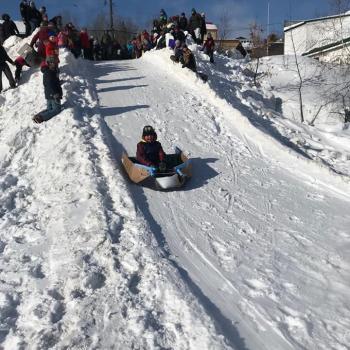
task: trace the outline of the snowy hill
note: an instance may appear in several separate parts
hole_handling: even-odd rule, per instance
[[[65,110],[44,125],[34,125],[30,117],[45,106],[40,72],[24,71],[24,83],[18,89],[5,92],[0,98],[0,258],[1,262],[0,319],[0,344],[6,349],[165,349],[346,349],[348,345],[350,263],[349,258],[349,184],[346,176],[348,169],[346,129],[340,136],[333,130],[322,130],[287,119],[276,106],[277,96],[266,86],[256,89],[243,63],[219,57],[215,67],[209,66],[204,57],[197,53],[200,69],[210,74],[209,84],[203,84],[190,72],[172,64],[167,50],[146,54],[141,60],[93,63],[75,59],[64,51],[61,55],[61,79],[63,83]],[[120,167],[120,157],[123,151],[133,154],[144,124],[154,125],[165,150],[170,152],[174,144],[191,153],[195,175],[183,190],[174,192],[158,192],[130,184]],[[315,161],[309,148],[294,140],[295,132],[307,141],[318,137],[323,148],[339,146],[336,151],[343,155],[335,163]],[[12,41],[10,53],[14,55],[20,43]],[[326,159],[326,152],[316,157]]]

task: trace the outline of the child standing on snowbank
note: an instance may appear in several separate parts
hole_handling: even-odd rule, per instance
[[[51,56],[46,59],[46,63],[42,66],[41,70],[43,74],[43,81],[45,96],[47,103],[47,109],[40,112],[33,117],[33,121],[36,123],[41,123],[49,120],[60,112],[61,108],[62,90],[59,78],[59,73],[57,64],[57,60],[55,56]]]
[[[10,88],[15,88],[16,84],[11,71],[6,61],[13,65],[16,65],[13,61],[8,55],[4,47],[0,44],[0,93],[2,90],[2,73],[4,72],[8,80],[9,80]]]

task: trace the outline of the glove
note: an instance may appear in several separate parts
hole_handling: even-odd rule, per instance
[[[159,171],[161,172],[165,172],[166,170],[166,163],[164,162],[160,162],[159,165]]]
[[[149,172],[152,177],[154,177],[156,175],[157,169],[157,168],[152,166],[152,168],[151,166]]]

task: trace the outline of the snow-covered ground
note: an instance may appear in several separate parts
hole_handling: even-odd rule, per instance
[[[25,71],[22,85],[1,95],[0,106],[0,345],[5,349],[269,349],[349,349],[350,299],[349,214],[350,186],[346,175],[349,168],[347,157],[336,163],[326,162],[326,155],[310,156],[309,150],[289,136],[298,130],[298,137],[319,137],[320,128],[300,124],[285,115],[277,96],[271,92],[271,84],[255,88],[246,64],[220,57],[214,67],[198,52],[199,68],[211,76],[207,85],[169,60],[169,50],[148,53],[140,60],[92,63],[74,59],[65,52],[61,57],[61,78],[63,82],[65,110],[44,125],[34,125],[30,117],[45,105],[41,83],[41,73]],[[183,189],[172,192],[157,192],[131,184],[121,169],[120,158],[123,150],[133,155],[144,124],[153,124],[165,150],[170,152],[175,144],[191,154],[194,176]],[[323,127],[321,145],[326,148],[331,140],[336,151],[345,154],[348,140],[346,130],[338,134]],[[12,42],[10,51],[13,56],[20,43]]]

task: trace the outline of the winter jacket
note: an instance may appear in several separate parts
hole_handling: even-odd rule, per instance
[[[2,36],[4,41],[8,38],[13,35],[19,34],[18,28],[17,27],[15,23],[11,20],[7,20],[2,23]]]
[[[203,46],[204,51],[205,49],[209,51],[213,51],[215,47],[215,43],[213,39],[214,38],[207,38],[204,43]]]
[[[159,163],[164,161],[165,159],[165,154],[162,147],[160,142],[156,141],[152,142],[147,142],[143,140],[137,144],[137,149],[136,158],[138,162],[144,165],[149,166],[158,166]]]
[[[90,44],[89,37],[87,32],[82,32],[84,31],[80,32],[80,37],[81,47],[84,49],[88,49],[90,48]]]
[[[186,31],[188,28],[188,21],[186,17],[185,16],[181,16],[179,19],[179,28],[184,31]]]
[[[32,7],[30,6],[28,10],[28,17],[29,21],[35,21],[39,26],[42,21],[42,16],[40,12],[36,7]]]
[[[44,41],[49,39],[49,31],[48,27],[41,27],[39,31],[35,34],[31,41],[30,46],[32,46],[33,47],[36,42],[39,41],[43,43],[44,43]]]
[[[201,29],[201,33],[202,37],[203,38],[205,34],[207,34],[206,24],[206,20],[205,17],[202,17]]]
[[[173,34],[174,38],[174,40],[180,40],[181,42],[185,42],[186,37],[185,36],[184,32],[181,30],[175,30]]]
[[[202,26],[202,16],[198,13],[193,13],[189,20],[189,29],[190,31],[194,31],[197,28],[201,28]]]
[[[26,2],[22,1],[21,1],[20,5],[19,5],[21,17],[24,22],[28,22],[29,21],[29,17],[30,7]]]
[[[187,68],[195,72],[197,71],[196,67],[196,63],[195,58],[192,52],[193,51],[187,50],[183,51],[182,66],[182,68]]]
[[[53,55],[56,59],[56,62],[59,63],[59,57],[58,59],[59,53],[59,49],[56,43],[49,41],[45,46],[45,57],[53,57]]]
[[[0,65],[3,65],[7,62],[5,61],[12,63],[10,64],[14,64],[13,60],[9,57],[5,49],[1,44],[0,46]]]
[[[59,73],[57,68],[53,69],[50,69],[47,65],[43,65],[45,66],[42,66],[41,70],[43,74],[43,83],[44,87],[45,97],[47,100],[58,99],[62,99],[62,94],[63,96],[62,89],[60,83],[59,77]]]

